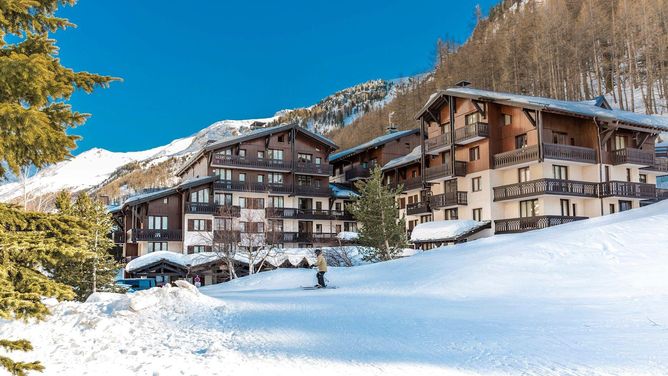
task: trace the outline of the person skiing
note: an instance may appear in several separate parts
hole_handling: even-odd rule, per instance
[[[318,283],[315,287],[322,288],[326,287],[324,275],[327,271],[327,263],[321,249],[315,249],[316,261],[316,265],[318,269],[317,275],[317,279]]]

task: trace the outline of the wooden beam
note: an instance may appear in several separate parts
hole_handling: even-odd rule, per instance
[[[475,107],[480,114],[481,112],[482,117],[486,117],[486,103],[475,100],[472,100],[472,102]],[[480,106],[482,103],[482,107]]]
[[[652,134],[648,133],[644,133],[638,132],[635,135],[636,143],[636,147],[639,148],[643,145]]]
[[[525,115],[532,125],[535,127],[537,126],[537,121],[535,117],[534,117],[536,113],[536,110],[529,110],[525,108],[522,109],[522,110]],[[531,115],[531,112],[535,113],[534,114],[534,116]]]

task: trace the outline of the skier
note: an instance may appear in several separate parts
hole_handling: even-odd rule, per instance
[[[315,249],[316,261],[316,265],[318,269],[317,276],[318,284],[314,287],[319,288],[325,288],[326,286],[324,278],[324,275],[327,271],[327,263],[323,254],[320,249]]]

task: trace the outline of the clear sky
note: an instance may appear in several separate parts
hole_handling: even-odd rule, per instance
[[[338,90],[372,79],[390,79],[424,72],[432,68],[437,37],[452,38],[463,43],[474,26],[474,5],[480,3],[485,13],[496,0],[354,1],[234,1],[110,0],[81,0],[75,7],[63,9],[57,14],[68,18],[79,27],[56,33],[62,62],[71,68],[122,77],[124,81],[90,95],[76,94],[71,101],[75,109],[94,114],[87,124],[73,132],[84,137],[74,154],[98,146],[114,151],[142,150],[165,144],[176,138],[188,136],[218,120],[268,117],[281,109],[307,106]]]

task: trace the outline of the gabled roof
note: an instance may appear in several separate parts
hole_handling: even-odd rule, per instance
[[[417,115],[418,119],[428,114],[428,110],[434,106],[438,100],[445,100],[446,96],[460,97],[492,102],[530,109],[556,113],[569,114],[598,119],[607,122],[617,122],[656,131],[668,131],[668,117],[640,114],[628,111],[610,109],[606,99],[597,98],[591,101],[567,101],[542,97],[521,95],[483,90],[466,87],[457,87],[434,93],[430,99]]]
[[[342,199],[350,199],[354,197],[359,196],[359,193],[354,189],[341,184],[333,183],[329,183],[330,192],[332,197]]]
[[[332,162],[342,158],[349,157],[362,152],[368,149],[375,148],[383,145],[399,138],[413,134],[419,134],[420,130],[418,128],[414,129],[393,132],[382,135],[362,144],[356,146],[330,155],[329,161]]]
[[[418,145],[409,153],[403,156],[393,159],[387,163],[382,167],[382,171],[386,171],[391,169],[400,167],[414,163],[420,161],[421,157],[421,145]]]
[[[169,196],[173,194],[177,193],[177,187],[169,188],[153,192],[141,194],[130,198],[125,201],[122,206],[131,205],[136,205]]]
[[[491,221],[457,220],[441,220],[418,224],[411,233],[411,242],[418,244],[423,243],[432,243],[455,242],[461,241],[474,234],[484,229],[491,228]]]
[[[201,158],[206,152],[223,148],[250,140],[271,135],[277,133],[283,132],[294,128],[298,131],[328,146],[334,150],[339,147],[329,139],[319,134],[294,124],[289,124],[287,125],[281,125],[272,127],[255,129],[240,135],[224,139],[220,141],[209,144],[200,149],[195,155],[187,160],[184,164],[176,173],[176,175],[180,175],[186,170],[195,162]]]

